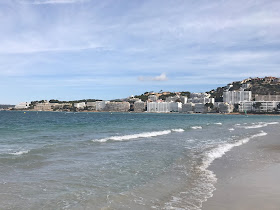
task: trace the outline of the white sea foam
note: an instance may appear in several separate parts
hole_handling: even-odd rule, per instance
[[[190,128],[194,129],[202,129],[202,127],[200,126],[194,126]]]
[[[15,155],[21,155],[26,154],[31,150],[21,150],[23,151],[12,152],[14,153],[10,153],[8,154]]]
[[[251,136],[242,139],[233,143],[229,143],[223,144],[205,153],[205,157],[202,164],[196,168],[202,172],[196,175],[197,180],[195,180],[196,185],[194,189],[193,188],[191,193],[187,192],[182,192],[177,195],[179,196],[173,196],[170,201],[165,203],[164,209],[184,209],[197,210],[201,209],[202,205],[208,198],[212,197],[215,189],[216,189],[214,185],[217,181],[217,178],[213,171],[209,170],[208,168],[215,159],[220,158],[227,152],[231,150],[234,147],[240,146],[246,143],[252,139],[258,137],[267,135],[268,134],[262,131],[261,132]],[[184,198],[190,199],[190,194],[193,195],[191,198],[194,202],[184,202],[185,200]],[[186,208],[182,207],[184,204]]]
[[[228,130],[232,131],[236,129],[233,128],[229,128]]]
[[[184,132],[184,129],[172,129],[173,132]]]
[[[211,151],[207,152],[205,160],[203,165],[204,169],[207,169],[212,162],[216,159],[222,157],[225,153],[229,151],[234,147],[240,146],[248,142],[252,139],[258,137],[264,136],[268,134],[262,130],[260,133],[252,135],[252,136],[242,139],[234,143],[230,144],[225,144],[221,145],[216,148],[212,149]]]
[[[217,125],[222,125],[222,123],[220,122],[216,123],[213,123]]]
[[[249,125],[251,126],[246,126],[243,128],[247,129],[251,129],[265,127],[269,125],[272,125],[279,124],[279,122],[267,122],[269,123],[260,122],[259,124]]]
[[[268,125],[266,124],[258,124],[256,125],[246,126],[243,128],[248,129],[260,128],[265,127]]]
[[[113,136],[101,139],[96,139],[91,141],[96,142],[106,142],[110,140],[113,141],[122,141],[134,139],[141,138],[146,138],[158,136],[170,134],[172,132],[184,132],[184,130],[182,129],[174,129],[170,130],[158,131],[151,132],[147,132],[135,134],[119,136]]]
[[[279,124],[279,122],[269,122],[271,123],[266,123],[269,125]]]

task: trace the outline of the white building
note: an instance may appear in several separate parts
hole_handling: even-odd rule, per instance
[[[86,107],[86,103],[84,102],[80,102],[78,103],[74,103],[74,107],[75,107],[79,109],[84,109]]]
[[[187,104],[188,102],[188,97],[186,96],[180,96],[180,101],[181,99],[182,104]]]
[[[141,101],[136,101],[134,104],[134,111],[137,112],[144,112],[145,110],[145,102]]]
[[[182,108],[182,103],[180,102],[147,102],[147,112],[180,112]]]
[[[108,104],[108,101],[96,101],[96,111],[103,111],[106,105],[107,102]]]
[[[252,97],[252,92],[250,91],[225,91],[223,94],[223,102],[231,104],[234,104],[239,103],[243,101],[251,101]]]
[[[251,112],[249,111],[266,112],[273,112],[276,108],[277,110],[277,106],[280,102],[280,101],[251,101],[247,102],[243,101],[245,102],[240,102],[239,109],[240,112],[246,112],[244,111]],[[254,104],[259,103],[262,105],[258,108],[256,108],[255,109]]]
[[[215,101],[215,99],[214,98],[210,98],[206,97],[199,98],[195,97],[197,98],[192,98],[188,99],[188,103],[204,103],[202,104],[210,103],[214,103]]]
[[[190,96],[190,98],[209,98],[210,96],[210,94],[204,93],[191,93]]]
[[[104,110],[105,111],[121,112],[125,112],[129,111],[130,107],[130,103],[128,102],[110,102],[106,103]]]
[[[258,101],[280,101],[280,95],[258,95],[256,93],[255,97],[255,100]]]
[[[167,97],[165,101],[166,102],[175,102],[181,98],[178,96],[169,96],[171,97]]]
[[[13,108],[18,109],[26,109],[30,107],[30,102],[22,102],[18,104]]]
[[[33,109],[36,111],[52,111],[53,107],[54,106],[58,103],[50,103],[46,101],[43,103],[37,103],[34,107]]]
[[[197,113],[204,113],[208,111],[207,108],[204,103],[196,103],[194,107],[194,112]]]
[[[96,102],[87,102],[86,105],[89,111],[90,110],[96,110]]]
[[[86,102],[86,106],[89,107],[95,107],[96,106],[96,102]]]
[[[229,113],[233,112],[234,109],[234,105],[232,104],[225,103],[221,103],[218,105],[218,109],[220,113]]]
[[[193,112],[194,110],[194,108],[195,104],[191,103],[185,103],[187,104],[182,104],[182,112]]]

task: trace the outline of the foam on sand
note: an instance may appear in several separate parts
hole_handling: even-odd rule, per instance
[[[201,186],[198,186],[198,191],[204,193],[202,193],[197,206],[193,206],[195,207],[189,209],[201,209],[202,205],[202,203],[206,201],[208,198],[212,197],[215,190],[216,189],[214,185],[217,181],[217,178],[215,174],[210,170],[208,168],[215,159],[220,158],[227,152],[231,150],[233,148],[245,144],[254,138],[264,136],[268,134],[262,131],[261,132],[245,138],[230,144],[230,143],[220,145],[217,147],[205,153],[205,158],[203,159],[203,163],[198,168],[201,172],[201,182],[202,180]]]
[[[213,123],[217,125],[222,125],[222,123],[220,122],[216,123]]]
[[[96,142],[106,142],[110,140],[113,141],[122,141],[134,139],[141,138],[146,138],[158,136],[170,134],[172,132],[184,132],[184,130],[182,129],[174,129],[170,130],[156,131],[151,132],[147,132],[135,134],[119,136],[113,136],[101,139],[96,139],[91,141]]]
[[[206,158],[204,161],[204,167],[207,168],[208,168],[211,163],[216,159],[222,157],[225,153],[229,151],[234,147],[240,146],[248,142],[252,139],[258,137],[264,136],[268,134],[262,130],[260,133],[255,134],[251,136],[240,140],[234,143],[225,144],[221,145],[216,148],[212,149],[211,151],[207,152],[206,157]]]
[[[164,209],[182,209],[197,210],[201,209],[203,202],[207,201],[208,198],[212,197],[215,190],[215,183],[217,182],[217,178],[213,171],[209,170],[208,168],[213,161],[218,158],[222,157],[225,153],[229,151],[234,147],[239,146],[246,143],[250,140],[254,138],[267,135],[268,134],[262,131],[261,132],[239,140],[233,143],[228,143],[222,144],[204,153],[204,157],[202,160],[202,164],[197,166],[195,170],[194,188],[189,191],[186,188],[186,192],[181,192],[171,197],[169,201],[165,203]]]

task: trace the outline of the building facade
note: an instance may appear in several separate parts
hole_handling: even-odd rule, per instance
[[[182,103],[180,102],[147,102],[147,112],[181,112],[182,107]]]
[[[230,104],[234,104],[238,103],[242,101],[251,101],[252,99],[252,92],[250,91],[225,91],[223,94],[223,102]]]
[[[30,107],[30,102],[22,102],[18,104],[13,108],[18,109],[26,109]]]
[[[137,112],[144,112],[146,109],[145,102],[141,101],[136,101],[134,104],[134,111]]]
[[[103,111],[106,105],[106,103],[109,103],[106,101],[96,101],[96,111]]]
[[[129,111],[130,107],[130,103],[128,102],[110,102],[106,103],[106,104],[104,108],[104,111],[119,112],[125,112]]]
[[[156,102],[158,98],[156,95],[149,95],[148,98],[149,101],[152,102]]]
[[[280,95],[255,95],[255,100],[258,101],[280,101]]]
[[[280,101],[253,101],[247,102],[243,101],[245,102],[240,102],[239,109],[240,112],[252,112],[250,111],[257,112],[272,112],[276,110],[278,105],[279,103],[280,105]],[[260,107],[255,107],[255,105],[253,105],[258,103],[260,103]]]
[[[182,112],[193,112],[194,110],[194,108],[195,104],[191,103],[185,103],[187,104],[182,104]]]

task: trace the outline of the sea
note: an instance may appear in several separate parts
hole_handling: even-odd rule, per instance
[[[148,113],[93,113],[0,111],[0,209],[100,209],[104,210],[119,209],[185,209],[196,210],[201,209],[203,202],[212,196],[215,189],[215,184],[218,180],[213,171],[208,168],[214,160],[221,157],[233,148],[262,137],[268,134],[268,127],[279,127],[280,116],[201,114],[186,114],[172,113],[168,114]]]

